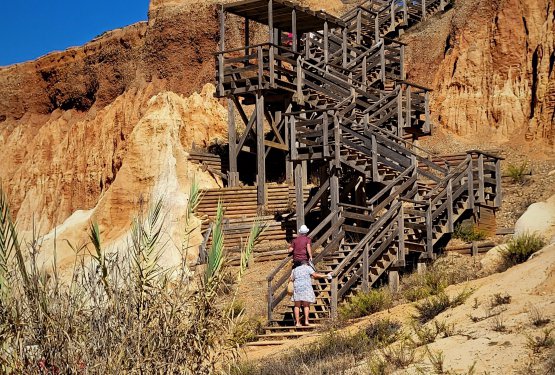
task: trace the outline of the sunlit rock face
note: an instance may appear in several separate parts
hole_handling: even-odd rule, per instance
[[[553,28],[554,4],[549,0],[500,0],[494,1],[460,0],[445,14],[433,17],[421,26],[405,35],[404,39],[408,44],[408,79],[428,86],[434,89],[431,106],[436,124],[462,135],[487,134],[493,140],[506,140],[516,136],[526,140],[541,139],[552,145],[555,138],[554,130],[555,82],[553,74],[554,50],[554,32]]]

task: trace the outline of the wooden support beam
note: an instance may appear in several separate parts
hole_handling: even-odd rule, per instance
[[[245,56],[248,56],[249,54],[249,48],[246,47],[250,46],[250,25],[249,18],[247,17],[245,17],[244,26],[244,44],[245,48],[244,52]],[[246,61],[246,66],[248,63],[248,61]]]
[[[297,53],[298,48],[298,44],[297,23],[297,15],[296,10],[297,9],[293,8],[291,17],[292,23],[292,50]],[[308,35],[307,38],[308,40]]]
[[[324,23],[323,39],[324,47],[324,52],[323,50],[324,56],[324,60],[325,64],[328,64],[329,60],[329,33],[328,24],[326,20]]]
[[[269,0],[268,3],[268,18],[269,38],[269,43],[273,44],[274,40],[273,38],[274,36],[273,14],[273,0]]]
[[[343,60],[343,67],[346,68],[348,64],[348,59],[347,61],[348,56],[347,49],[348,45],[347,36],[347,30],[345,27],[342,31],[342,40]]]
[[[264,98],[259,91],[256,95],[256,128],[257,150],[257,203],[260,208],[266,205],[266,182],[265,159],[265,148],[264,143],[265,139],[264,128]]]
[[[228,185],[232,187],[237,186],[239,181],[238,175],[237,162],[237,152],[235,116],[234,103],[232,99],[228,99],[228,127],[229,157]]]
[[[225,51],[225,13],[223,5],[222,4],[219,11],[220,31],[220,38],[219,45],[220,51]]]
[[[302,163],[297,161],[294,164],[295,181],[296,203],[297,228],[304,224],[305,224],[304,199],[303,192],[304,192],[303,187]]]
[[[426,18],[426,8],[427,10],[426,4],[426,0],[421,0],[422,10],[422,18],[420,19],[425,20]]]

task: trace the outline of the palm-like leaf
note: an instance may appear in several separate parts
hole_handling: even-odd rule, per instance
[[[210,287],[214,283],[221,270],[224,260],[223,247],[224,249],[224,238],[223,225],[224,209],[221,200],[220,200],[217,207],[216,216],[212,232],[212,241],[211,248],[208,254],[208,262],[205,274],[205,284]]]
[[[15,224],[12,218],[8,203],[7,197],[1,185],[0,186],[0,291],[4,290],[7,286],[7,276],[9,268],[9,263],[13,255],[15,255],[18,265],[25,286],[28,290],[29,280],[27,270],[25,265]]]
[[[266,226],[261,220],[258,216],[253,223],[248,239],[245,245],[242,249],[241,253],[241,257],[240,268],[237,280],[240,281],[247,267],[250,258],[251,258],[254,248],[260,237],[266,228]]]
[[[97,222],[90,223],[89,232],[89,238],[95,250],[95,254],[91,254],[92,258],[96,261],[98,268],[101,273],[101,280],[104,287],[106,294],[110,295],[108,280],[108,268],[106,264],[106,255],[101,245],[100,230]]]

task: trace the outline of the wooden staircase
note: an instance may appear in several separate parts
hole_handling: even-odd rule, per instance
[[[316,26],[299,34],[294,26],[293,34],[298,36],[290,47],[280,44],[279,32],[271,32],[270,42],[217,52],[217,96],[232,98],[247,127],[257,124],[257,147],[264,146],[262,113],[269,122],[276,139],[283,138],[283,142],[276,146],[287,153],[287,161],[294,172],[296,195],[296,227],[310,216],[317,222],[311,234],[317,271],[333,273],[333,280],[315,280],[316,303],[311,305],[309,317],[316,327],[294,328],[292,306],[286,289],[291,271],[291,257],[282,260],[268,276],[268,325],[253,345],[266,345],[311,334],[318,325],[338,315],[338,305],[360,291],[367,291],[382,278],[393,275],[410,260],[425,261],[435,257],[443,243],[452,233],[456,222],[485,208],[493,210],[501,206],[500,158],[495,155],[473,150],[457,158],[439,158],[409,142],[432,132],[429,107],[429,89],[406,80],[404,66],[404,44],[394,39],[407,29],[446,9],[452,2],[448,0],[367,0],[337,20],[321,13],[313,21]],[[301,171],[309,164],[321,173],[317,193],[304,197]],[[280,7],[276,22],[295,21],[300,14],[309,11],[282,0],[274,0]],[[234,13],[249,18],[266,4],[260,0],[230,6]],[[256,104],[256,114],[249,120],[239,105],[239,98],[246,104]],[[269,0],[266,21],[270,24],[273,3]],[[263,169],[264,161],[261,157],[258,166]],[[289,5],[293,18],[288,19]]]

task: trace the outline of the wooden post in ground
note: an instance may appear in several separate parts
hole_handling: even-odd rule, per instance
[[[422,261],[418,261],[417,264],[417,274],[424,274],[427,270],[427,263]]]
[[[229,158],[228,185],[231,187],[238,186],[239,176],[238,177],[237,158],[237,152],[236,133],[234,103],[232,99],[228,99],[228,131],[229,151],[228,149]]]
[[[397,293],[399,289],[399,275],[398,268],[390,268],[390,269],[388,273],[388,284],[391,292],[393,293]]]
[[[265,160],[264,135],[264,98],[259,91],[257,92],[255,105],[256,115],[256,126],[257,148],[257,203],[260,209],[264,207],[266,203],[266,183]]]

